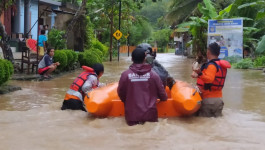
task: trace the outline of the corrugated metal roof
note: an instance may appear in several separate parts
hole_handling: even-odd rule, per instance
[[[62,4],[63,3],[53,0],[39,0],[40,3],[51,4],[52,5],[61,6]]]

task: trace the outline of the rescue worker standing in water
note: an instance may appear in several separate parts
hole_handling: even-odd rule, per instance
[[[85,71],[80,74],[74,81],[71,85],[69,90],[67,92],[64,99],[63,104],[61,108],[63,110],[68,109],[77,110],[81,110],[86,111],[83,104],[83,101],[86,94],[93,89],[97,88],[99,85],[99,78],[103,75],[104,71],[104,67],[102,64],[96,63],[98,64],[94,64],[92,68],[85,66],[82,67]]]
[[[210,44],[207,50],[207,59],[209,60],[207,63],[203,64],[201,68],[193,71],[196,72],[191,75],[193,78],[197,78],[197,84],[201,92],[202,99],[202,104],[200,109],[198,112],[198,116],[205,117],[217,117],[222,116],[222,112],[224,103],[222,99],[222,89],[224,85],[226,77],[227,72],[227,68],[231,68],[231,64],[227,61],[218,59],[218,57],[220,53],[220,46],[215,42]]]
[[[158,115],[156,103],[158,98],[162,101],[167,101],[167,95],[164,89],[164,87],[157,73],[151,69],[151,65],[145,63],[145,53],[143,48],[136,48],[132,53],[132,58],[133,64],[127,70],[122,73],[120,78],[119,83],[117,90],[118,95],[124,104],[125,113],[125,117],[127,124],[131,126],[138,124],[142,124],[147,121],[150,122],[158,122]]]

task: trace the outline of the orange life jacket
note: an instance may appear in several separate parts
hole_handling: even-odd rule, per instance
[[[214,81],[211,83],[204,83],[202,79],[198,78],[197,81],[197,86],[198,84],[199,88],[203,88],[205,90],[222,90],[223,87],[225,82],[227,72],[227,68],[230,68],[231,66],[229,62],[224,60],[216,59],[214,59],[210,61],[209,62],[202,65],[201,70],[202,72],[205,69],[207,69],[208,65],[212,64],[216,66],[217,70]]]
[[[85,83],[88,78],[89,75],[95,75],[97,78],[97,75],[92,68],[88,67],[84,66],[86,67],[81,67],[87,71],[82,72],[74,81],[71,85],[70,88],[71,89],[77,91],[79,91],[82,95],[84,94],[82,90],[82,87],[84,83]],[[97,83],[97,86],[91,87],[93,88],[97,88],[98,85]],[[99,81],[98,82],[99,84]]]

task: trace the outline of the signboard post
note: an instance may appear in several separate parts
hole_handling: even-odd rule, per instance
[[[129,37],[128,39],[129,33],[126,33],[128,34],[123,36],[126,38],[126,44],[128,47],[128,58],[129,56]]]
[[[238,19],[233,19],[213,20],[209,20],[208,23],[208,40],[207,45],[212,44],[210,43],[216,42],[221,48],[219,58],[222,59],[226,57],[231,57],[231,56],[243,58],[243,22],[242,18]]]
[[[115,31],[113,35],[118,41],[118,62],[119,60],[119,51],[120,45],[120,41],[119,41],[122,36],[122,32],[120,30],[116,30],[116,33]]]

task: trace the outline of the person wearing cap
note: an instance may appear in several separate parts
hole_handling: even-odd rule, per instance
[[[197,78],[197,85],[199,88],[201,92],[202,102],[201,107],[197,113],[198,116],[205,117],[217,117],[222,116],[222,112],[224,104],[223,100],[222,99],[222,89],[224,86],[225,81],[227,72],[227,69],[232,67],[228,61],[218,59],[218,57],[220,53],[220,46],[215,42],[209,45],[207,49],[207,56],[208,62],[202,65],[202,67],[197,69],[193,69],[194,73],[190,76],[193,78]]]
[[[117,92],[121,100],[124,104],[125,112],[125,119],[128,125],[133,126],[131,125],[142,124],[147,121],[150,122],[158,122],[158,114],[156,104],[158,98],[161,101],[167,101],[167,95],[164,89],[164,86],[157,73],[151,69],[151,65],[145,63],[145,52],[143,48],[137,47],[132,53],[132,58],[133,64],[127,70],[122,73],[120,78],[118,87]]]
[[[166,69],[155,59],[156,57],[156,53],[152,51],[152,48],[150,44],[146,43],[143,43],[139,45],[136,47],[143,48],[146,54],[146,62],[152,66],[152,70],[156,72],[159,76],[163,83],[164,87],[168,86],[171,89],[174,84],[175,84],[175,80],[170,75]]]

